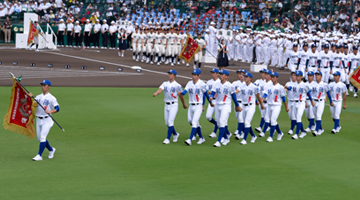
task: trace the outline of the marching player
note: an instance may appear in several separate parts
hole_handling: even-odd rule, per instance
[[[201,70],[199,69],[194,69],[192,72],[192,81],[189,81],[185,87],[184,91],[182,92],[178,92],[179,97],[180,96],[184,96],[188,91],[189,93],[189,104],[190,106],[188,112],[188,121],[192,127],[191,133],[189,139],[185,140],[185,143],[190,146],[191,144],[192,139],[195,135],[196,133],[198,134],[200,138],[197,144],[201,144],[206,141],[205,140],[202,135],[201,132],[201,127],[199,123],[199,120],[204,109],[205,98],[206,96],[209,101],[209,96],[207,92],[207,86],[201,79],[200,81]]]
[[[328,84],[323,82],[322,79],[322,73],[321,71],[317,71],[316,73],[315,71],[315,78],[316,80],[312,86],[313,86],[312,91],[311,93],[314,101],[315,101],[315,105],[313,109],[316,120],[316,127],[314,132],[313,133],[314,136],[321,135],[324,131],[321,124],[321,119],[324,109],[325,105],[326,93],[330,101],[330,105],[332,106],[334,105],[332,101],[331,95],[328,86]]]
[[[238,89],[237,89],[235,93],[237,93],[241,92],[242,100],[242,105],[243,109],[242,109],[244,120],[244,135],[243,140],[239,143],[243,145],[247,144],[246,140],[249,133],[249,131],[252,136],[251,143],[255,142],[257,138],[252,129],[251,124],[252,119],[255,112],[255,98],[257,98],[261,106],[261,110],[265,108],[263,105],[262,99],[260,99],[259,90],[259,88],[251,82],[252,78],[253,77],[251,73],[247,72],[243,75],[244,77],[244,84],[242,88]]]
[[[306,101],[305,112],[306,116],[309,121],[309,125],[308,128],[305,129],[305,132],[310,132],[315,130],[315,122],[314,107],[312,106],[310,101],[308,97],[307,96]],[[308,82],[306,83],[311,90],[314,90],[314,86],[313,86],[315,82],[313,81],[315,76],[314,72],[310,71],[307,73]],[[312,97],[314,98],[314,93],[311,93]]]
[[[166,34],[166,33],[168,29],[167,28],[163,28],[163,32],[161,38],[162,42],[160,46],[159,45],[160,50],[160,54],[159,57],[161,54],[161,58],[158,59],[158,65],[159,65],[164,62],[165,64],[165,59],[167,47],[168,37],[170,35]]]
[[[108,36],[109,24],[108,26],[107,22],[105,18],[103,21],[102,27],[101,25],[102,41],[103,46],[102,49],[106,49],[108,45]]]
[[[66,47],[72,47],[72,41],[74,30],[73,31],[74,26],[70,21],[69,24],[68,22],[66,26],[67,34],[67,43]]]
[[[35,50],[36,52],[40,51],[38,50],[39,40],[38,35],[35,35],[33,38],[33,42],[34,43],[30,44],[29,49],[30,51],[32,47],[34,44],[36,48]],[[37,30],[39,30],[39,27],[38,22],[36,21],[34,21],[34,25]],[[39,32],[39,34],[42,34],[40,31]]]
[[[235,137],[236,140],[240,140],[244,135],[244,119],[243,112],[238,111],[237,112],[235,108],[235,115],[237,119],[238,123],[238,125],[237,129],[234,133]],[[233,82],[233,86],[235,89],[235,91],[239,89],[240,91],[244,86],[245,82],[244,81],[244,74],[248,72],[247,71],[243,69],[241,69],[236,71],[237,75],[237,76],[239,80]],[[240,107],[243,108],[242,105],[242,95],[239,91],[236,95],[236,99],[239,104]]]
[[[51,159],[53,158],[56,149],[53,146],[52,148],[46,138],[50,131],[50,130],[54,123],[48,115],[49,115],[59,112],[59,105],[56,98],[52,95],[49,91],[51,87],[51,82],[45,79],[41,83],[42,94],[36,96],[35,98],[45,109],[38,107],[36,111],[36,129],[37,137],[40,143],[39,150],[38,154],[31,160],[36,161],[41,161],[43,152],[46,147],[49,151],[49,155],[48,158]],[[29,96],[33,97],[32,93],[29,93]],[[38,106],[36,102],[34,102],[35,106]]]
[[[281,100],[285,106],[286,112],[289,112],[289,109],[287,105],[285,97],[286,93],[284,87],[280,84],[278,82],[279,76],[277,72],[273,72],[271,75],[271,80],[272,80],[269,85],[265,89],[263,93],[262,101],[267,101],[267,107],[269,114],[271,124],[270,129],[270,135],[267,139],[266,141],[269,142],[273,142],[273,136],[275,132],[275,128],[278,133],[277,140],[281,140],[284,134],[282,133],[278,124],[277,121],[279,115],[281,110]]]
[[[164,139],[163,144],[169,144],[171,135],[173,135],[173,142],[177,142],[178,141],[179,133],[176,132],[174,127],[174,123],[178,109],[178,92],[182,92],[183,91],[181,85],[175,81],[175,80],[177,73],[175,70],[172,69],[168,71],[169,76],[168,74],[169,81],[165,81],[153,95],[154,98],[156,96],[160,94],[163,90],[164,92],[165,111],[164,113],[165,123],[168,128],[167,136],[165,140]],[[179,96],[184,108],[186,109],[187,107],[184,100],[183,96]]]
[[[206,114],[206,118],[210,123],[214,124],[214,128],[213,132],[208,136],[211,138],[218,136],[216,134],[218,127],[217,123],[213,117],[212,117],[214,113],[215,109],[211,104],[208,104],[208,106]],[[220,79],[218,78],[219,70],[216,68],[215,68],[210,71],[211,73],[212,79],[206,82],[209,94],[210,96],[213,86],[214,88],[214,85],[220,82]],[[213,100],[216,100],[216,93],[213,98]]]
[[[298,137],[302,138],[306,136],[305,130],[303,129],[303,125],[301,121],[303,113],[304,113],[305,105],[306,95],[308,96],[311,102],[312,106],[316,106],[311,96],[311,90],[308,85],[303,82],[302,83],[302,79],[303,75],[301,71],[297,70],[296,72],[295,70],[296,78],[296,83],[293,84],[293,86],[285,86],[285,87],[288,91],[292,90],[294,94],[294,106],[293,104],[294,113],[296,120],[296,124],[297,128],[296,130],[296,134],[295,134],[291,137],[297,141]],[[302,135],[298,136],[300,131],[302,131]]]
[[[308,55],[309,53],[308,49],[308,45],[309,44],[305,43],[303,45],[303,50],[299,52],[299,65],[297,69],[298,70],[302,71],[303,73],[304,75],[305,73],[306,67],[306,63],[308,59]]]
[[[165,64],[171,63],[171,66],[174,66],[175,59],[176,45],[176,37],[177,37],[175,33],[174,34],[174,30],[171,26],[170,31],[168,34],[168,37],[167,49],[166,49],[168,57],[167,60],[168,60]]]
[[[156,63],[157,61],[157,65],[160,65],[161,57],[160,58],[161,53],[161,49],[163,33],[160,31],[162,31],[161,28],[156,28],[157,32],[155,34],[155,57],[154,62]]]
[[[319,56],[320,60],[320,64],[321,68],[317,70],[320,71],[321,71],[323,75],[322,80],[323,82],[328,83],[329,81],[331,70],[333,63],[333,58],[332,53],[333,52],[329,51],[329,44],[325,44],[324,47],[324,51],[320,52]]]
[[[336,45],[336,50],[334,54],[333,52],[333,65],[331,71],[333,73],[337,72],[338,71],[342,74],[341,79],[344,78],[343,82],[345,82],[345,72],[344,55],[341,51],[342,45]],[[330,74],[330,80],[333,80],[333,74]]]
[[[256,100],[256,104],[259,105],[259,108],[261,115],[263,121],[260,122],[260,127],[257,128],[256,131],[260,132],[259,137],[265,137],[265,132],[269,130],[270,120],[269,111],[267,107],[267,101],[265,100],[264,99],[263,104],[265,108],[261,110],[261,106]],[[263,69],[265,81],[260,81],[259,84],[254,84],[257,85],[259,87],[260,93],[260,97],[262,97],[264,93],[264,91],[268,88],[266,87],[270,87],[273,85],[271,81],[271,77],[272,73],[271,70],[269,70]],[[263,126],[263,130],[262,128]]]
[[[152,27],[151,29],[150,27],[150,29],[146,36],[146,42],[145,40],[146,46],[147,59],[146,63],[154,64],[153,63],[153,52],[155,40],[155,34]]]
[[[317,69],[320,68],[320,59],[319,54],[316,47],[315,43],[312,43],[311,46],[311,50],[308,54],[308,57],[306,61],[306,67],[305,71],[308,72],[312,72],[314,73],[319,70]],[[306,78],[307,80],[307,77]]]
[[[201,40],[201,34],[202,33],[198,32],[197,37],[197,39],[195,39],[195,42],[199,44],[201,48],[201,51],[196,54],[195,53],[194,64],[193,68],[195,69],[197,64],[198,64],[198,68],[201,68],[202,52],[203,54],[202,50],[207,47],[206,46],[205,42],[202,38]]]
[[[214,145],[214,147],[221,147],[220,143],[223,137],[225,138],[222,143],[223,145],[227,145],[230,141],[226,133],[228,133],[228,128],[227,130],[228,122],[228,118],[231,111],[231,97],[234,102],[236,107],[236,111],[241,111],[241,109],[237,101],[236,100],[235,90],[231,83],[229,81],[228,83],[229,73],[227,70],[221,70],[219,71],[220,75],[220,80],[222,81],[215,84],[214,85],[209,99],[210,103],[216,96],[215,105],[215,117],[219,127],[219,134],[217,142]],[[210,106],[214,106],[214,103],[213,105]]]
[[[147,55],[146,52],[146,39],[148,31],[148,30],[146,27],[143,31],[143,32],[140,37],[141,39],[141,49],[142,55],[141,62],[145,62],[147,57],[145,56]]]
[[[299,59],[298,45],[297,44],[293,44],[293,51],[290,52],[290,53],[286,55],[287,57],[287,59],[285,67],[288,67],[290,71],[294,71],[298,69],[299,67],[300,60]],[[290,63],[290,64],[287,63],[291,62]]]
[[[180,56],[182,44],[183,41],[182,38],[183,37],[181,33],[180,35],[180,30],[181,29],[177,28],[175,30],[176,39],[175,50],[175,59],[176,59],[177,56],[177,66],[178,65],[180,65],[180,58],[179,60],[178,56]],[[175,65],[176,60],[174,62]]]
[[[334,105],[330,107],[330,111],[334,122],[334,128],[332,129],[332,133],[334,134],[339,132],[341,128],[339,124],[341,111],[342,100],[343,102],[343,109],[346,109],[346,93],[347,89],[345,84],[340,81],[341,74],[340,72],[336,72],[333,74],[334,78],[334,82],[329,83],[329,88],[331,96],[333,100]]]
[[[131,42],[133,53],[133,60],[134,60],[138,61],[139,59],[138,43],[139,41],[139,29],[137,26],[134,33],[132,33],[131,38]]]

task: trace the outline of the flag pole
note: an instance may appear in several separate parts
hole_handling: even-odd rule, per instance
[[[19,83],[21,82],[17,79],[16,78],[11,72],[9,72],[12,77],[12,79],[16,81],[27,93],[31,93],[25,88],[24,84],[23,86],[22,83]],[[65,131],[57,121],[48,113],[47,113],[50,118],[58,125],[61,130],[65,132]],[[45,108],[41,105],[39,101],[37,100],[32,96],[32,100],[33,98],[41,108],[45,110]]]

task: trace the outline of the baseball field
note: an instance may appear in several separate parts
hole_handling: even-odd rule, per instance
[[[128,67],[139,63],[132,62],[129,53],[126,61],[112,55],[117,51],[85,52],[78,50],[62,50],[58,52],[41,52],[37,53],[23,50],[0,49],[0,116],[4,117],[9,105],[12,81],[6,72],[11,71],[17,76],[23,75],[23,82],[33,94],[41,94],[40,81],[46,78],[50,79],[53,85],[50,91],[57,99],[60,105],[60,112],[52,116],[65,128],[65,133],[54,124],[48,137],[49,143],[57,149],[53,160],[47,159],[48,151],[43,152],[44,161],[36,162],[30,160],[37,154],[39,143],[36,138],[31,140],[22,135],[2,129],[0,136],[0,199],[204,199],[359,199],[360,193],[360,125],[359,121],[360,109],[359,100],[352,97],[352,92],[347,100],[347,109],[342,111],[340,122],[342,128],[339,134],[330,134],[333,126],[328,104],[325,108],[322,124],[326,132],[316,138],[309,133],[304,139],[294,140],[287,133],[290,123],[284,108],[278,120],[281,130],[286,133],[281,141],[265,142],[266,138],[258,138],[255,144],[240,145],[233,137],[228,145],[217,148],[212,147],[217,139],[208,137],[214,127],[205,118],[205,112],[201,117],[200,122],[206,142],[200,145],[187,146],[184,142],[190,135],[191,128],[187,121],[187,111],[180,107],[175,122],[176,131],[180,133],[179,142],[166,145],[162,144],[167,132],[163,117],[164,109],[163,96],[152,97],[158,86],[167,79],[166,72],[170,66],[153,66],[142,64],[143,71],[138,73]],[[179,75],[176,80],[184,86],[189,79],[190,69],[183,66],[174,66]],[[229,129],[232,133],[238,127],[234,112],[229,117]],[[234,69],[249,67],[243,64],[229,68],[231,81],[235,80]],[[213,65],[204,65],[202,78],[207,81],[210,77],[208,71]],[[252,121],[253,128],[259,125],[260,114],[258,109]],[[288,72],[280,72],[282,85],[288,80]],[[86,65],[89,70],[81,70],[81,65]],[[124,72],[118,72],[116,67],[123,67]],[[99,65],[106,67],[104,71],[99,71]],[[71,69],[63,69],[66,64],[71,65]],[[304,126],[309,124],[303,115]],[[35,67],[29,67],[30,62],[36,63]],[[46,66],[50,63],[55,65],[50,69]],[[18,66],[12,66],[14,61],[18,62]]]
[[[359,151],[360,138],[358,134],[360,109],[356,99],[350,97],[347,104],[348,108],[341,113],[341,133],[334,135],[330,133],[333,124],[330,116],[329,107],[325,108],[323,124],[326,133],[316,138],[309,134],[305,138],[294,141],[286,134],[281,142],[267,143],[264,138],[259,138],[255,144],[240,145],[233,137],[229,145],[216,148],[212,146],[216,140],[207,137],[212,130],[212,126],[202,115],[201,122],[203,133],[206,137],[206,143],[199,145],[186,146],[183,142],[189,136],[191,127],[187,123],[186,110],[180,108],[175,123],[176,130],[180,133],[179,143],[162,144],[167,129],[163,121],[163,105],[161,96],[153,98],[152,94],[157,88],[83,88],[53,87],[51,93],[58,98],[61,108],[60,112],[54,116],[67,132],[63,132],[55,125],[50,132],[48,140],[57,149],[54,160],[47,159],[47,150],[44,154],[44,161],[34,162],[30,159],[37,154],[38,144],[37,139],[31,140],[17,133],[3,130],[0,136],[1,146],[0,157],[1,185],[0,199],[219,199],[357,199],[360,194]],[[10,87],[1,87],[1,108],[0,116],[4,116],[9,99]],[[285,132],[290,128],[287,114],[283,111],[279,119],[280,128]],[[228,127],[233,132],[236,128],[236,120],[232,112]],[[260,115],[257,109],[252,125],[257,127]],[[28,87],[31,91],[41,93],[40,87]]]

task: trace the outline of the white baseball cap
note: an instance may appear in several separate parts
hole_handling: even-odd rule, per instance
[[[111,24],[115,24],[115,21],[111,21]]]

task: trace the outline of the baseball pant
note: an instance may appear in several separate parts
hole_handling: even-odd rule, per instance
[[[209,103],[208,106],[206,113],[206,119],[209,121],[213,120],[212,119],[213,114],[215,110],[215,107],[211,107],[211,106]]]
[[[198,104],[200,105],[190,105],[189,109],[188,110],[188,121],[193,128],[196,128],[200,126],[199,121],[200,118],[202,113],[202,104]]]
[[[305,113],[307,118],[310,119],[314,119],[315,117],[314,112],[314,108],[311,104],[311,101],[310,100],[306,100],[307,107],[305,109]]]
[[[216,104],[215,107],[215,118],[218,123],[218,126],[221,128],[225,128],[226,125],[227,127],[229,115],[231,112],[231,104]]]
[[[295,102],[293,108],[295,108],[294,111],[294,113],[297,123],[301,123],[302,122],[302,118],[305,108],[305,101],[300,101],[302,102]]]
[[[243,104],[243,110],[242,110],[244,118],[244,126],[245,128],[249,128],[251,127],[251,123],[253,116],[255,112],[255,104],[248,104],[248,106],[245,106],[245,104]]]
[[[267,108],[269,111],[268,110],[269,114],[271,123],[271,126],[276,126],[277,124],[277,120],[281,110],[281,105],[268,105]]]
[[[281,46],[280,48],[276,48],[278,49],[276,50],[278,55],[278,62],[277,63],[278,67],[280,67],[285,66],[283,64],[284,58],[285,56],[283,52],[283,48]]]
[[[228,55],[228,59],[230,60],[234,58],[234,53],[233,44],[229,44],[228,47],[228,51],[229,51]]]
[[[326,67],[321,67],[320,71],[322,72],[322,81],[326,83],[330,82],[329,81],[330,75],[330,69],[329,67],[325,68]]]
[[[169,127],[174,126],[174,122],[176,115],[178,111],[178,103],[176,102],[173,104],[165,104],[164,112],[165,124]]]
[[[268,104],[267,103],[263,103],[263,104],[265,108],[265,109],[262,110],[261,107],[260,103],[258,106],[261,114],[261,118],[264,118],[264,120],[266,123],[270,123],[270,117],[268,108]]]
[[[264,46],[263,48],[264,62],[265,65],[268,65],[270,61],[271,55],[269,51],[268,53],[269,49],[269,48]]]
[[[244,61],[244,56],[243,55],[244,49],[244,45],[238,45],[238,51],[237,49],[238,53],[238,59]]]
[[[137,46],[138,46],[135,41],[134,43],[133,41],[132,46],[133,53],[138,53],[139,52]]]
[[[152,55],[153,55],[154,51],[154,47],[153,49],[154,45],[152,43],[148,43],[146,46],[146,53]]]
[[[288,103],[289,113],[288,111],[289,119],[292,120],[296,120],[295,111],[296,110],[295,103],[293,100],[289,100]]]
[[[238,121],[238,123],[244,123],[244,117],[243,112],[239,112],[235,111],[235,113],[235,115]],[[241,102],[238,101],[240,107],[243,108],[244,107]],[[235,107],[234,109],[235,110]]]
[[[340,100],[338,101],[333,101],[334,105],[335,106],[330,106],[330,111],[333,119],[340,119],[340,117],[342,106],[342,101]]]
[[[316,121],[317,120],[321,120],[324,109],[325,103],[325,101],[323,100],[319,101],[315,101],[315,106],[313,108],[313,112],[315,116]]]
[[[271,66],[273,66],[277,65],[278,61],[277,50],[277,48],[269,48],[270,52],[271,60]]]
[[[198,52],[200,53],[195,54],[194,61],[197,62],[201,62],[202,58],[202,51]]]
[[[37,137],[39,142],[46,142],[46,138],[50,130],[54,123],[50,117],[45,118],[41,119],[37,117],[36,120],[36,129]]]
[[[263,62],[262,54],[261,50],[262,52],[262,50],[261,46],[256,46],[256,51],[255,49],[256,52],[256,56],[257,60],[256,64],[257,63]]]

